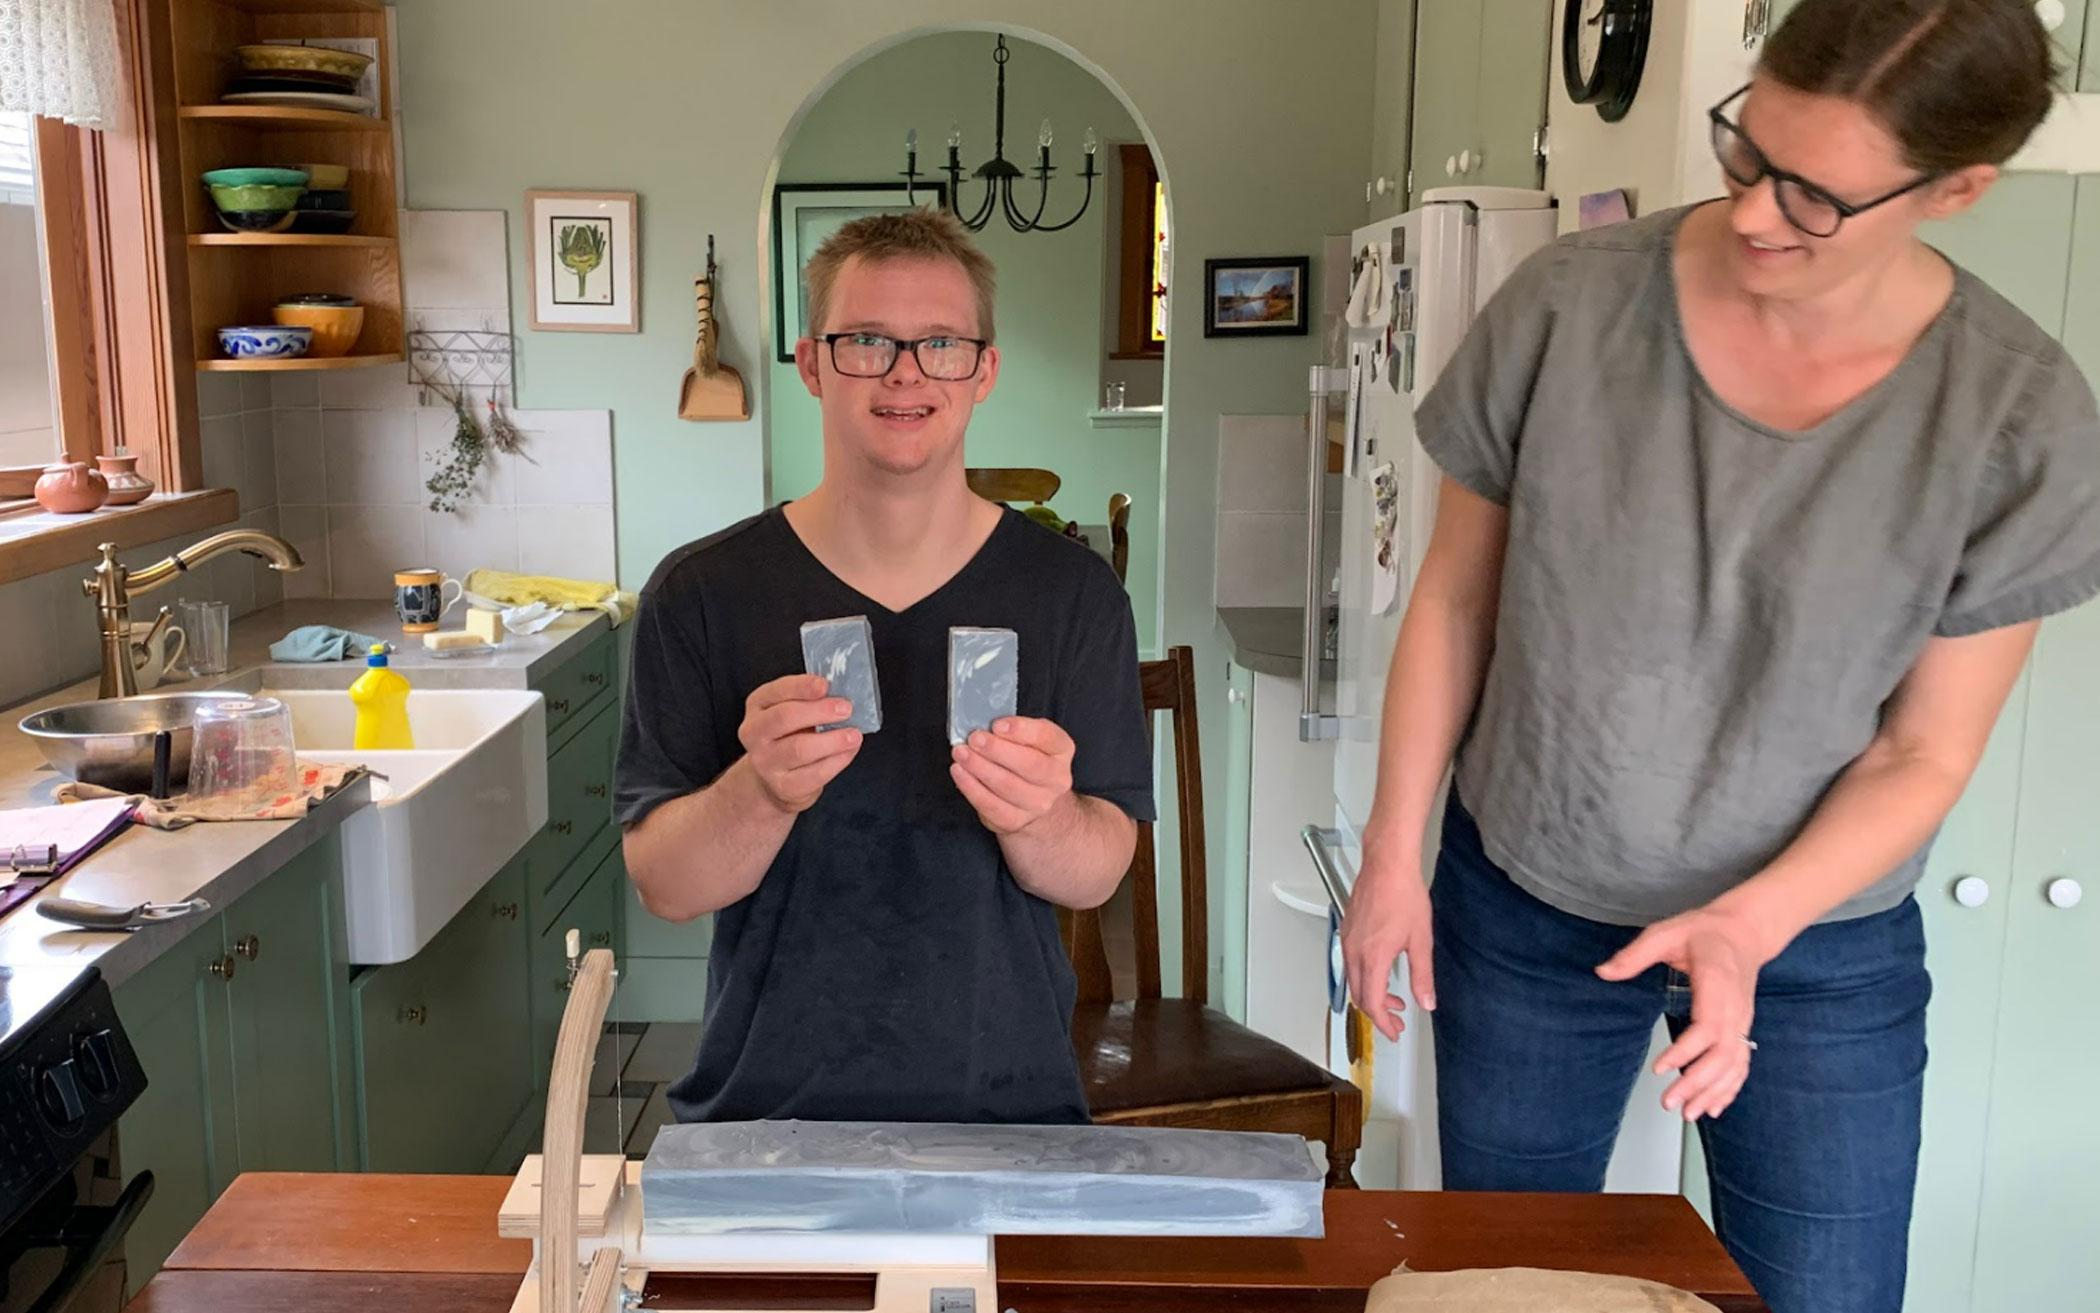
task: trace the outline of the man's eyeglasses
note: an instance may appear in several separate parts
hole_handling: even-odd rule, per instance
[[[932,381],[958,381],[975,376],[988,341],[942,334],[908,341],[866,331],[825,334],[816,339],[827,346],[834,368],[842,375],[865,378],[881,378],[889,374],[903,350],[910,350],[921,373]]]
[[[1941,173],[1926,173],[1903,186],[1871,200],[1857,204],[1844,201],[1813,182],[1776,167],[1723,110],[1746,94],[1751,88],[1746,85],[1709,110],[1713,151],[1725,173],[1738,185],[1748,190],[1769,176],[1773,183],[1776,203],[1786,222],[1805,234],[1823,239],[1834,235],[1846,219],[1907,195],[1941,178]]]

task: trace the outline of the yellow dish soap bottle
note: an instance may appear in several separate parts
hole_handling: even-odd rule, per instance
[[[349,697],[357,709],[353,743],[356,750],[407,750],[415,747],[406,705],[411,689],[410,682],[401,674],[389,668],[388,655],[391,647],[383,642],[372,645],[367,661],[369,669],[349,688]]]

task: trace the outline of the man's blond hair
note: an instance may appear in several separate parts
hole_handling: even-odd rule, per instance
[[[869,263],[897,260],[951,260],[960,266],[971,281],[977,304],[978,336],[988,341],[994,340],[995,269],[989,258],[979,249],[960,220],[946,210],[921,207],[899,213],[871,215],[848,222],[822,243],[805,267],[808,292],[808,331],[813,337],[826,331],[830,303],[838,274],[850,258],[858,257]]]

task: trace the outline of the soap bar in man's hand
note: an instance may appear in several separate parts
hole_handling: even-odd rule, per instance
[[[953,627],[949,631],[949,738],[952,745],[962,744],[976,730],[988,730],[996,720],[1016,715],[1018,675],[1018,635],[1010,629]]]
[[[863,615],[804,623],[800,631],[806,672],[827,679],[829,696],[847,699],[851,705],[851,714],[845,721],[819,726],[820,731],[852,727],[870,734],[881,729],[881,703],[869,622]]]

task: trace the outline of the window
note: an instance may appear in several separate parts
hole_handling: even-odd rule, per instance
[[[10,308],[0,319],[0,467],[46,465],[63,453],[52,381],[50,342],[50,300],[44,277],[45,258],[36,179],[34,126],[28,114],[0,112],[0,305]]]
[[[1118,341],[1114,356],[1119,359],[1158,359],[1163,355],[1166,337],[1169,249],[1165,190],[1149,151],[1142,143],[1120,146],[1121,188]]]

